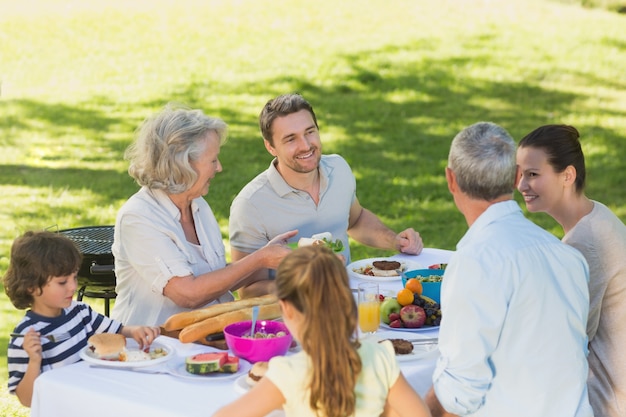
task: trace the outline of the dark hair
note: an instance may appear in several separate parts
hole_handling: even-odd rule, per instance
[[[307,110],[311,115],[316,127],[318,127],[316,116],[311,105],[300,95],[295,93],[282,95],[268,101],[262,110],[259,117],[259,124],[262,136],[266,140],[273,146],[272,125],[276,118],[283,117],[301,110]]]
[[[30,307],[34,301],[33,294],[35,289],[41,291],[51,278],[71,275],[78,271],[82,262],[82,256],[75,243],[64,235],[47,231],[29,231],[14,240],[12,245],[10,263],[3,280],[5,291],[14,306],[19,309],[24,309]]]
[[[300,342],[304,351],[310,356],[313,370],[309,374],[308,386],[310,390],[310,407],[320,415],[328,416],[337,415],[353,415],[356,402],[355,384],[362,368],[361,360],[357,350],[360,344],[356,336],[357,322],[357,306],[349,286],[349,281],[346,268],[336,255],[329,248],[322,246],[309,246],[296,249],[284,258],[277,270],[276,279],[277,297],[292,304],[304,316]]]
[[[551,124],[542,126],[534,130],[523,138],[518,145],[519,148],[528,147],[539,148],[545,151],[547,155],[549,163],[556,173],[561,173],[570,165],[574,167],[576,171],[576,177],[575,184],[576,192],[582,193],[585,186],[586,173],[584,156],[579,139],[579,133],[575,127],[562,124]]]

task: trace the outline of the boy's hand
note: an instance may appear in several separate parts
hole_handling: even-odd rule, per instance
[[[129,332],[125,336],[133,338],[138,344],[140,349],[148,348],[154,340],[160,333],[160,327],[144,326],[124,326],[122,334]]]
[[[36,331],[32,328],[30,328],[24,337],[23,346],[24,349],[28,355],[30,360],[38,361],[41,362],[42,358],[42,347],[40,333]]]

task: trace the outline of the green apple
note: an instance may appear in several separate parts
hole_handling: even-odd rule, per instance
[[[389,315],[392,313],[399,313],[402,306],[398,302],[396,298],[388,297],[381,303],[380,308],[380,317],[382,322],[386,324],[390,323]]]

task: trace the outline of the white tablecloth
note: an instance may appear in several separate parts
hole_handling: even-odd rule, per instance
[[[237,378],[196,380],[164,374],[147,374],[120,370],[93,368],[86,362],[79,362],[68,366],[46,372],[38,377],[35,384],[31,410],[31,417],[101,417],[124,416],[179,417],[210,416],[215,410],[239,397],[243,393],[234,386]],[[437,356],[437,351],[415,360],[400,362],[401,370],[418,393],[424,395],[431,385],[431,378]],[[196,353],[217,350],[206,346],[180,343],[177,339],[161,336],[156,341],[171,347],[176,353],[169,363],[160,364],[156,367],[165,367],[184,362],[184,358]],[[397,254],[396,258],[413,260],[425,266],[446,262],[452,252],[426,248],[423,253],[415,258]],[[379,331],[378,337],[387,338],[392,337],[415,338],[437,336],[438,329],[431,329],[418,333]],[[385,286],[397,291],[399,283],[390,283]]]

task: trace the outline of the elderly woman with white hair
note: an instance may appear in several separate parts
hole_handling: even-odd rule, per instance
[[[117,297],[111,316],[127,325],[138,323],[153,325],[160,325],[173,314],[233,299],[231,291],[256,284],[260,293],[269,290],[269,286],[251,279],[251,274],[260,268],[275,269],[290,249],[283,244],[297,232],[288,232],[278,236],[251,255],[227,266],[224,246],[219,225],[207,201],[203,198],[208,192],[211,181],[222,169],[218,156],[227,134],[227,125],[223,120],[205,115],[202,111],[168,105],[160,112],[145,120],[139,130],[135,142],[128,148],[125,156],[130,162],[129,173],[142,188],[122,206],[117,215],[112,250],[115,260],[116,286]]]

